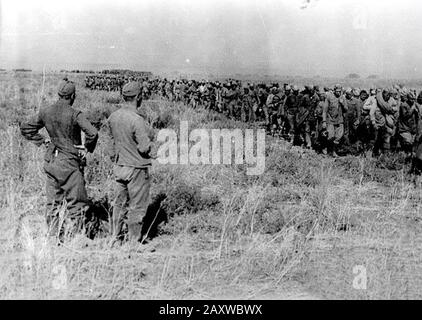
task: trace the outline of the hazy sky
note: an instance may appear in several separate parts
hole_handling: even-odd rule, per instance
[[[61,68],[100,68],[106,65],[156,71],[203,71],[233,73],[261,73],[312,76],[342,76],[354,72],[362,75],[377,74],[388,77],[422,77],[422,2],[417,0],[313,0],[304,8],[305,0],[194,0],[133,0],[81,0],[64,1],[50,0],[0,0],[0,67]]]

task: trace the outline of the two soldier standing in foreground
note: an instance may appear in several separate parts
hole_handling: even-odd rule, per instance
[[[25,123],[21,124],[21,132],[24,137],[38,146],[46,145],[47,149],[45,154],[44,169],[47,177],[46,182],[46,194],[47,198],[46,219],[49,236],[55,237],[62,242],[65,236],[71,236],[79,232],[87,230],[85,214],[89,207],[89,202],[86,189],[83,171],[86,153],[94,151],[98,138],[98,132],[90,123],[81,112],[76,110],[72,107],[76,97],[75,83],[65,79],[59,86],[58,92],[59,100],[51,106],[41,109],[37,115]],[[122,90],[125,102],[122,107],[111,115],[108,122],[113,141],[111,156],[113,161],[117,187],[117,196],[114,207],[112,224],[113,240],[123,240],[123,226],[126,221],[129,239],[135,242],[143,240],[142,227],[142,220],[145,215],[149,199],[150,182],[149,171],[151,164],[151,143],[152,131],[147,127],[145,119],[138,113],[142,100],[141,96],[142,92],[141,87],[136,81],[126,85]],[[42,128],[46,128],[49,139],[38,133]],[[81,132],[85,132],[85,142],[82,146]],[[60,220],[59,212],[66,212],[64,217]]]

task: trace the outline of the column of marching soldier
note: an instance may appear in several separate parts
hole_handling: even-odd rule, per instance
[[[355,154],[378,155],[396,151],[404,151],[409,158],[417,150],[422,132],[422,93],[417,94],[416,90],[397,85],[390,88],[371,88],[367,89],[351,88],[344,88],[339,85],[321,88],[311,85],[300,88],[295,85],[284,84],[246,83],[231,79],[225,82],[213,81],[150,79],[132,77],[132,80],[127,78],[119,82],[138,81],[142,84],[142,94],[144,99],[157,96],[177,102],[182,102],[194,108],[199,106],[225,114],[231,118],[249,122],[259,121],[264,123],[269,134],[280,136],[296,145],[300,145],[323,153],[333,155]],[[99,86],[86,81],[86,86],[95,89]],[[103,90],[120,90],[116,88]]]
[[[143,99],[156,95],[174,101],[223,113],[232,118],[250,122],[262,120],[271,134],[283,136],[294,144],[334,155],[346,148],[348,152],[386,154],[392,149],[400,149],[407,153],[419,170],[421,163],[422,92],[416,97],[416,92],[400,87],[364,90],[344,88],[338,85],[321,90],[313,85],[302,89],[286,84],[281,87],[277,84],[241,85],[240,81],[230,80],[225,83],[188,80],[168,81],[164,79],[133,79],[120,88],[123,99],[119,109],[111,114],[107,121],[107,126],[113,141],[109,146],[116,186],[116,197],[114,202],[111,223],[112,245],[128,240],[135,244],[144,243],[148,236],[149,227],[143,223],[148,207],[151,182],[149,172],[152,159],[156,158],[156,152],[153,148],[153,132],[140,109]],[[23,137],[39,146],[46,146],[44,169],[46,176],[46,219],[49,235],[62,244],[66,235],[73,235],[80,232],[90,232],[95,224],[88,216],[91,205],[85,187],[84,172],[86,153],[94,151],[98,137],[98,132],[80,111],[72,107],[76,96],[76,88],[74,83],[66,78],[58,85],[58,101],[50,106],[43,106],[38,113],[20,126]],[[48,131],[47,137],[39,131],[44,128]],[[85,142],[81,138],[81,132],[85,132]]]

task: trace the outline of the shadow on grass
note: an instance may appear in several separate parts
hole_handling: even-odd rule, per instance
[[[91,240],[97,238],[104,238],[110,236],[110,222],[112,217],[113,211],[112,203],[106,197],[101,199],[92,201],[90,207],[86,213],[85,218],[85,224],[87,227],[87,235]],[[159,232],[159,225],[164,222],[164,223],[168,223],[168,216],[166,211],[162,204],[167,197],[164,193],[160,193],[152,198],[152,200],[148,207],[147,212],[143,220],[142,233],[146,235],[148,240],[155,238]]]

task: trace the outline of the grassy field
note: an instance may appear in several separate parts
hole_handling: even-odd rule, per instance
[[[406,173],[409,168],[400,154],[390,158],[372,159],[349,157],[333,159],[291,146],[285,142],[266,137],[266,171],[258,177],[246,175],[244,166],[191,166],[154,164],[152,170],[152,195],[154,200],[163,199],[158,216],[160,224],[154,231],[157,235],[144,252],[133,252],[125,245],[120,248],[109,248],[107,236],[91,240],[78,236],[62,247],[52,246],[45,237],[44,214],[44,179],[42,164],[44,150],[24,141],[19,132],[18,123],[36,112],[41,106],[55,101],[58,74],[33,74],[20,75],[0,74],[0,298],[87,299],[298,299],[306,298],[361,299],[405,299],[422,298],[422,237],[421,188],[414,185]],[[164,126],[178,129],[179,120],[189,120],[189,128],[249,128],[246,124],[230,121],[221,116],[200,109],[192,110],[183,105],[154,99],[143,103],[149,120],[156,128]],[[89,196],[106,207],[113,200],[113,181],[110,161],[107,156],[108,135],[101,129],[99,144],[94,154],[89,155],[86,174]],[[116,107],[119,97],[113,93],[86,91],[79,77],[75,106],[87,112],[90,120],[100,128],[103,120]],[[365,267],[367,279],[366,289],[354,285],[360,267]]]

